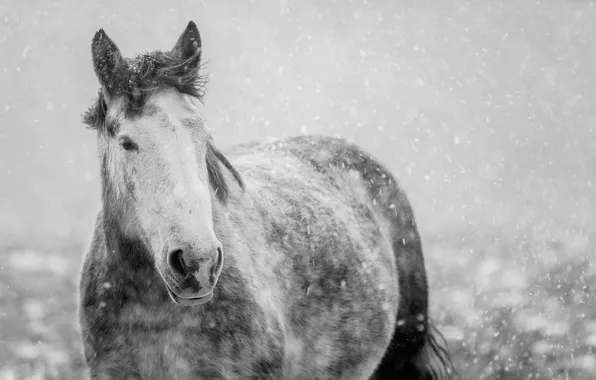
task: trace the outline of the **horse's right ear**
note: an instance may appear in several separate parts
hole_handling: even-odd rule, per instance
[[[117,75],[122,66],[126,64],[117,46],[106,34],[103,29],[99,29],[95,34],[92,43],[92,57],[94,69],[99,82],[110,95],[117,91],[116,85],[117,83]]]
[[[191,66],[190,69],[197,70],[200,64],[202,46],[201,45],[201,39],[200,34],[196,25],[193,21],[190,21],[184,31],[180,36],[172,50],[172,53],[182,60],[186,61]]]

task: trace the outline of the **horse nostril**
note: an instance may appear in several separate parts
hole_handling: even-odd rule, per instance
[[[183,251],[179,249],[170,252],[168,258],[168,262],[172,270],[177,274],[184,277],[188,274],[187,267],[186,263],[185,263],[183,255]]]

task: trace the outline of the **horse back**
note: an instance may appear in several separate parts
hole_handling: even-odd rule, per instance
[[[410,206],[405,194],[391,173],[372,156],[355,145],[341,139],[323,136],[302,136],[284,139],[256,141],[235,146],[228,152],[249,183],[256,181],[259,203],[264,199],[271,207],[265,207],[268,218],[277,210],[294,221],[280,219],[274,224],[269,241],[286,241],[296,234],[306,238],[311,246],[311,251],[323,253],[313,259],[308,251],[294,248],[286,251],[295,253],[304,263],[292,268],[300,294],[289,296],[290,292],[284,295],[289,304],[298,306],[289,309],[296,326],[307,326],[314,335],[306,345],[344,347],[343,363],[358,362],[362,347],[376,347],[381,345],[370,341],[384,342],[400,331],[405,342],[420,340],[418,314],[427,314],[426,294],[427,290],[419,238]],[[315,308],[320,311],[323,305],[343,305],[344,312],[334,311],[320,320],[313,317]],[[331,329],[326,323],[331,321],[352,330],[341,338],[325,335]],[[362,309],[384,316],[375,323]],[[309,332],[295,329],[300,337],[309,337]],[[317,284],[317,278],[327,278],[328,285]],[[270,225],[270,220],[261,220],[253,222],[260,225]],[[371,333],[365,326],[384,326]],[[325,357],[321,352],[313,349],[314,357]],[[317,301],[317,292],[322,290],[325,297]],[[317,236],[322,237],[325,243],[316,243]],[[398,323],[400,319],[408,319],[408,324]],[[361,337],[353,331],[363,330]],[[285,273],[284,278],[289,279],[293,277]],[[326,340],[317,343],[315,338]],[[382,351],[387,350],[388,340]]]
[[[284,330],[285,350],[284,379],[356,379],[369,377],[381,359],[391,339],[394,327],[399,296],[398,284],[387,222],[370,201],[359,173],[338,170],[332,173],[320,173],[310,163],[305,162],[284,144],[270,141],[232,148],[232,161],[244,178],[246,193],[231,198],[226,213],[232,224],[226,228],[228,238],[243,246],[237,249],[247,253],[236,257],[255,289],[266,289],[266,297],[257,291],[254,296],[261,308],[280,316]]]
[[[343,172],[358,173],[366,190],[368,198],[381,218],[387,222],[399,285],[400,298],[396,330],[392,343],[393,349],[399,348],[404,352],[415,352],[425,343],[428,329],[428,286],[421,241],[412,208],[405,192],[395,177],[378,159],[358,146],[343,139],[324,136],[302,136],[289,139],[287,147],[305,162],[309,163],[319,171],[331,176],[338,168]]]
[[[421,243],[412,209],[405,192],[396,179],[379,160],[356,145],[348,142],[344,139],[325,136],[301,136],[275,140],[268,139],[261,142],[250,142],[250,151],[275,152],[293,155],[304,165],[326,179],[329,184],[343,194],[351,194],[370,211],[366,221],[362,222],[359,226],[372,226],[380,229],[383,239],[387,239],[391,247],[388,252],[390,259],[383,255],[382,265],[392,268],[392,273],[398,281],[399,304],[395,305],[397,316],[394,327],[394,334],[388,355],[400,356],[406,361],[423,347],[427,339],[428,326],[428,286]],[[240,146],[231,152],[243,152],[247,147]]]

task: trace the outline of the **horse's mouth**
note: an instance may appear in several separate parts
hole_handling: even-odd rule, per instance
[[[181,306],[188,306],[186,307],[202,305],[210,301],[213,297],[213,293],[212,291],[208,294],[202,297],[184,298],[178,296],[166,285],[167,290],[170,297],[175,303]]]

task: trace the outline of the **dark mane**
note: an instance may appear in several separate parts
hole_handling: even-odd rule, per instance
[[[220,162],[227,169],[228,169],[242,190],[244,190],[244,184],[241,176],[225,156],[208,140],[207,145],[206,160],[209,179],[211,185],[216,196],[221,203],[225,205],[229,197],[229,188],[221,169]]]
[[[169,51],[157,51],[141,54],[132,59],[124,58],[124,64],[118,66],[115,73],[116,85],[110,89],[110,96],[119,95],[125,95],[126,105],[124,109],[128,118],[142,113],[147,96],[161,88],[169,86],[202,102],[206,83],[206,78],[200,74],[201,70],[188,70],[189,66],[198,66],[201,56],[200,48],[197,53],[187,59],[182,59]],[[105,126],[106,107],[104,91],[100,90],[98,96],[90,107],[83,115],[83,121],[89,128],[97,130]]]

